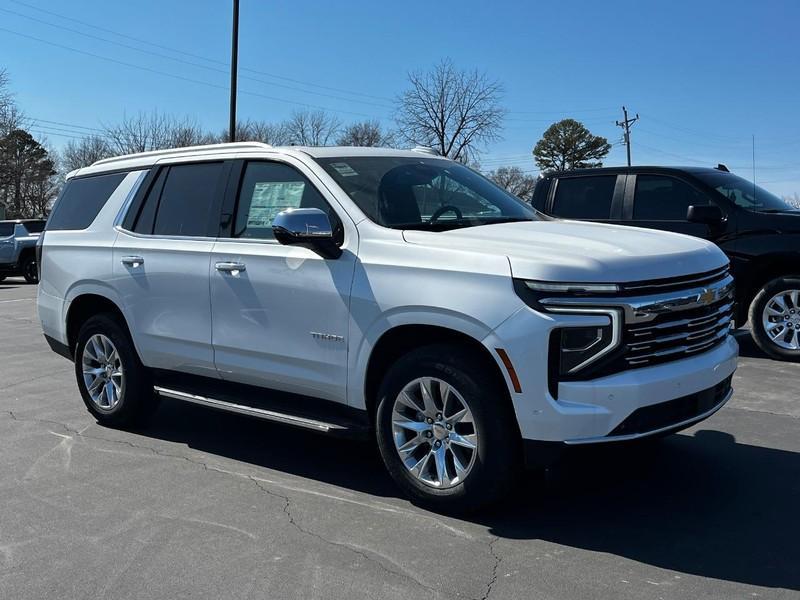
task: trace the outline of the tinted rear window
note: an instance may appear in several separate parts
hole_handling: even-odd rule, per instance
[[[209,236],[209,222],[223,169],[223,162],[174,166],[169,169],[159,201],[153,233],[157,235],[202,236]]]
[[[79,230],[86,229],[94,220],[109,198],[128,173],[115,173],[69,180],[58,199],[47,223],[47,230]]]
[[[573,219],[609,219],[614,191],[616,183],[616,175],[608,175],[604,176],[595,176],[564,178],[558,180],[553,206],[552,213],[559,217]]]

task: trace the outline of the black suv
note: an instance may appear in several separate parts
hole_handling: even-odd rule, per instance
[[[800,211],[756,185],[729,172],[723,164],[715,168],[683,167],[621,167],[586,169],[547,173],[537,182],[532,203],[539,211],[555,217],[652,228],[696,236],[715,242],[729,256],[736,283],[736,326],[743,325],[749,318],[753,339],[770,356],[784,360],[800,361]]]

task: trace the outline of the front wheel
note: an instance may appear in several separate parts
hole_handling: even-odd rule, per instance
[[[38,270],[35,258],[33,257],[28,257],[23,261],[22,268],[22,272],[23,276],[28,283],[33,284],[37,284],[39,280],[38,275]]]
[[[452,345],[431,345],[411,352],[400,359],[389,369],[380,388],[376,427],[379,447],[386,467],[396,482],[414,501],[438,510],[453,512],[470,512],[498,500],[511,489],[520,464],[520,434],[504,388],[487,373],[486,365],[470,353]]]
[[[754,341],[768,355],[775,359],[789,361],[800,361],[800,276],[787,276],[777,278],[767,283],[758,293],[750,306],[749,317]]]

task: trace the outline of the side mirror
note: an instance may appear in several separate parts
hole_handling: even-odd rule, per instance
[[[688,207],[687,214],[687,221],[709,225],[717,225],[723,222],[724,216],[720,208],[715,205],[692,205]]]
[[[328,215],[323,211],[317,208],[291,208],[278,213],[273,221],[272,228],[276,240],[283,245],[296,245],[314,250],[326,258],[338,258],[341,254],[341,249],[335,244],[333,228]]]

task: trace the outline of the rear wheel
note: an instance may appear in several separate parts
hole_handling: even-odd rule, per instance
[[[754,341],[766,353],[777,360],[800,361],[800,276],[788,276],[774,279],[766,284],[757,294],[750,307],[749,315]]]
[[[80,329],[75,352],[75,369],[78,386],[86,407],[101,424],[116,427],[126,427],[140,425],[151,415],[157,404],[149,371],[141,363],[128,334],[112,314],[99,314],[88,319]]]
[[[38,270],[35,258],[31,256],[23,260],[22,267],[22,272],[23,276],[27,282],[33,284],[37,284],[39,280],[38,277]]]
[[[451,345],[435,345],[416,350],[399,359],[389,370],[380,389],[377,422],[378,443],[385,465],[396,482],[414,501],[432,508],[452,512],[469,512],[498,500],[511,488],[520,465],[520,435],[505,390],[487,372],[486,366],[470,353]]]

